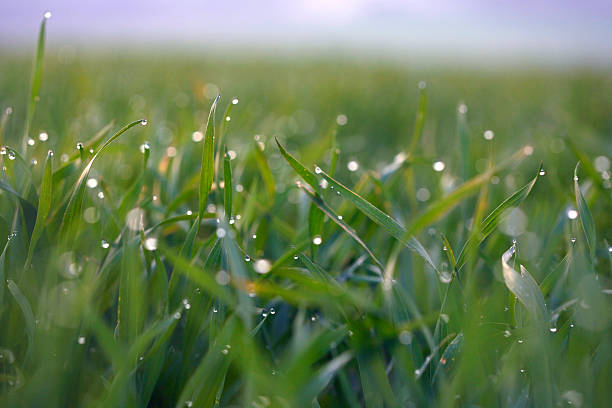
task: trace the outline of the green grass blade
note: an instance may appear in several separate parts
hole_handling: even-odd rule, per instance
[[[7,282],[7,286],[10,292],[19,306],[23,316],[25,324],[25,330],[29,345],[28,350],[30,349],[33,343],[34,338],[35,326],[35,321],[32,309],[29,302],[14,281],[9,279]]]
[[[356,231],[345,222],[326,204],[320,196],[316,195],[302,186],[302,189],[312,201],[312,203],[320,209],[321,213],[326,215],[335,223],[339,226],[365,250],[371,258],[379,267],[381,271],[385,269],[382,264],[357,234]]]
[[[576,201],[582,227],[585,234],[586,242],[589,249],[591,259],[595,259],[596,239],[596,232],[595,225],[592,214],[580,189],[578,181],[578,169],[581,162],[578,162],[574,170],[574,188]]]
[[[281,153],[281,154],[299,176],[311,186],[313,190],[319,192],[320,188],[315,174],[310,171],[299,162],[295,157],[288,153],[280,143],[276,137],[275,139]]]
[[[266,191],[268,196],[269,202],[273,202],[276,191],[275,181],[262,146],[259,142],[255,142],[254,150],[255,158],[260,174],[263,180]]]
[[[44,229],[46,220],[51,207],[52,195],[53,158],[53,152],[49,150],[47,157],[44,170],[43,171],[43,178],[39,198],[36,221],[31,237],[26,258],[25,267],[27,268],[32,258],[33,253],[37,243]]]
[[[526,269],[520,264],[520,274],[510,266],[509,262],[516,250],[514,245],[502,255],[502,265],[504,282],[508,288],[519,300],[534,317],[539,318],[545,317],[547,313],[544,298],[540,289],[536,282]]]
[[[137,120],[125,126],[108,139],[104,144],[94,155],[81,173],[74,187],[64,213],[61,223],[59,237],[68,246],[75,239],[82,216],[81,212],[86,187],[85,183],[94,162],[106,148],[109,145],[129,129],[139,124],[146,125],[146,120]]]
[[[33,65],[30,83],[30,93],[28,101],[24,131],[22,150],[25,154],[27,147],[27,139],[28,141],[32,121],[34,116],[36,106],[39,96],[42,80],[42,75],[45,43],[46,27],[46,23],[51,14],[46,11],[40,25],[36,54]]]
[[[233,184],[232,181],[232,172],[231,168],[230,157],[228,153],[226,147],[224,155],[224,205],[225,215],[226,219],[230,219],[232,215]]]
[[[505,200],[497,207],[482,221],[477,234],[471,234],[461,251],[456,266],[457,269],[461,268],[466,261],[469,253],[477,246],[486,239],[491,232],[493,232],[501,220],[505,210],[511,207],[515,207],[521,204],[524,199],[528,196],[539,177],[541,166],[537,174],[532,180]]]
[[[214,177],[214,160],[215,126],[215,116],[217,103],[221,95],[217,95],[212,104],[210,109],[205,133],[204,144],[202,154],[201,168],[199,188],[199,209],[198,213],[200,220],[203,216],[206,208],[208,196],[211,190]]]
[[[408,151],[409,156],[413,155],[416,149],[421,138],[425,121],[425,115],[426,111],[427,101],[426,87],[419,86],[420,90],[419,95],[419,102],[417,110],[414,129],[412,137],[410,143]]]

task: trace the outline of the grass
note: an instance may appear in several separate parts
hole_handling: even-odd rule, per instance
[[[612,227],[609,172],[612,82],[607,72],[491,72],[409,71],[397,66],[351,65],[351,61],[237,61],[225,59],[76,56],[48,53],[43,67],[44,21],[28,94],[26,60],[14,55],[0,61],[0,102],[6,110],[1,122],[0,237],[0,402],[1,406],[177,406],[232,406],[501,407],[607,406],[612,363],[610,231]]]

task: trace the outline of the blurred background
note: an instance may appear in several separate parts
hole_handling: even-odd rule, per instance
[[[461,1],[441,0],[306,0],[290,1],[270,0],[255,2],[241,0],[230,2],[191,0],[172,2],[165,0],[99,1],[31,0],[27,1],[6,1],[0,4],[0,44],[3,49],[23,50],[25,45],[34,45],[39,18],[46,9],[53,13],[53,22],[49,27],[49,46],[58,48],[65,47],[89,50],[104,47],[112,49],[138,49],[157,52],[179,48],[188,51],[216,50],[296,55],[305,51],[380,56],[413,63],[444,62],[460,62],[478,66],[509,64],[547,65],[556,67],[579,66],[608,66],[612,61],[612,3],[604,0],[571,1],[519,0],[510,2],[478,0]]]

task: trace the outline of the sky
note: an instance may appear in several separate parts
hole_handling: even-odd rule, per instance
[[[254,1],[152,0],[1,0],[0,5],[0,49],[21,49],[34,43],[42,14],[47,10],[53,12],[48,24],[48,43],[50,47],[67,46],[117,49],[134,47],[157,50],[167,48],[219,48],[228,50],[257,49],[283,53],[310,51],[343,51],[349,53],[370,53],[395,56],[426,55],[432,58],[450,56],[469,59],[543,61],[555,64],[612,65],[612,0],[514,0],[510,1],[478,0],[265,0]]]

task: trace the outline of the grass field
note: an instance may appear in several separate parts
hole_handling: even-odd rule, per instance
[[[43,52],[42,42],[34,59],[6,53],[0,61],[0,164],[0,406],[220,407],[422,407],[606,407],[612,400],[612,209],[610,173],[612,122],[612,73],[599,70],[482,70],[447,67],[430,69],[336,57],[293,59],[219,56],[81,55],[64,50]]]

